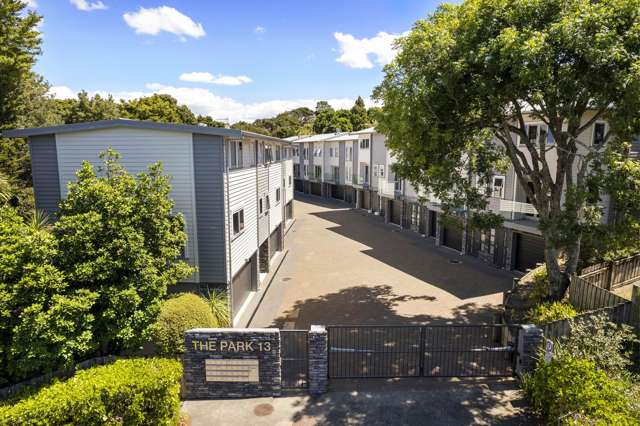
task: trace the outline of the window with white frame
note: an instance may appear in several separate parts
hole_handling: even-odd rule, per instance
[[[243,165],[243,142],[238,140],[230,140],[227,145],[228,157],[228,164],[229,168],[241,168]]]
[[[276,144],[275,153],[275,161],[281,161],[282,155],[281,149],[282,150],[281,146],[277,145]]]
[[[593,135],[593,145],[596,146],[602,146],[605,140],[606,134],[606,123],[602,122],[597,122],[594,124]]]
[[[492,197],[501,198],[503,198],[504,194],[505,178],[504,176],[494,176],[493,178],[492,189],[492,194],[491,192]]]
[[[276,194],[276,205],[280,203],[281,197],[281,190],[282,189],[278,188],[276,190],[275,196]]]
[[[361,149],[369,149],[370,143],[369,139],[361,139],[360,141],[360,145],[359,145]]]
[[[322,170],[321,166],[317,165],[315,166],[314,167],[314,175],[316,179],[321,179],[322,174]]]
[[[298,164],[294,164],[293,167],[293,172],[294,176],[299,177],[300,175],[300,165]]]
[[[305,163],[305,165],[303,165],[303,176],[306,178],[308,175],[308,167]]]
[[[288,186],[291,187],[292,185],[292,177],[290,174],[288,177]]]
[[[264,202],[262,197],[260,197],[259,200],[259,205],[258,207],[259,215],[262,215],[264,212]]]
[[[330,147],[329,150],[329,157],[333,157],[333,147]]]
[[[245,224],[244,219],[244,211],[245,210],[241,209],[233,213],[233,236],[235,236],[241,233],[244,229]]]
[[[348,161],[352,161],[353,157],[353,148],[354,147],[351,146],[347,147],[347,159]]]
[[[265,163],[269,163],[273,161],[273,146],[270,144],[265,144],[264,147],[264,153],[265,151],[264,157],[264,161]]]
[[[332,166],[332,175],[334,182],[338,182],[339,180],[339,167],[335,166]]]

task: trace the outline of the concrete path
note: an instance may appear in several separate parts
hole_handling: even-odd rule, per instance
[[[502,292],[511,287],[512,275],[487,265],[476,259],[443,247],[435,247],[432,239],[422,237],[412,231],[401,231],[393,226],[384,224],[383,219],[360,210],[348,209],[345,204],[296,195],[294,210],[297,221],[287,235],[285,244],[291,251],[275,277],[251,323],[253,327],[273,326],[289,328],[308,328],[310,324],[407,323],[473,323],[492,322],[492,317],[502,300]]]
[[[384,425],[532,425],[538,423],[525,411],[526,403],[515,379],[491,380],[416,379],[394,380],[376,380],[370,379],[365,382],[348,382],[332,381],[331,392],[317,398],[312,398],[306,395],[294,395],[277,398],[263,398],[232,400],[186,401],[182,403],[182,410],[193,426],[226,425]]]

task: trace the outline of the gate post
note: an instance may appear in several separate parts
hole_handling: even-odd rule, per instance
[[[308,378],[308,383],[309,393],[314,394],[321,394],[326,392],[328,387],[328,336],[325,326],[312,325],[308,334],[309,367]]]
[[[535,368],[540,349],[544,340],[543,330],[531,324],[526,325],[521,325],[518,331],[516,366],[515,371],[518,377],[522,379],[524,373],[532,372]]]

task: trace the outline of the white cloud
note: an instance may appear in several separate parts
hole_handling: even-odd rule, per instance
[[[265,28],[261,26],[257,26],[254,30],[255,33],[257,34],[261,34],[265,33],[266,29]]]
[[[36,9],[38,6],[38,4],[36,0],[24,0],[26,4],[27,8]]]
[[[253,81],[250,77],[244,75],[236,76],[227,76],[220,74],[216,75],[206,72],[193,72],[189,73],[182,73],[179,78],[182,81],[223,85],[234,86],[250,83]]]
[[[74,5],[78,10],[85,11],[104,10],[108,8],[103,2],[99,0],[94,2],[92,2],[85,0],[70,0],[70,3]]]
[[[300,107],[307,107],[313,110],[318,99],[278,99],[260,102],[243,103],[232,98],[220,96],[205,88],[177,87],[156,83],[146,84],[147,91],[113,92],[99,91],[88,92],[90,96],[97,94],[104,96],[112,95],[116,100],[123,99],[128,100],[151,95],[155,93],[168,94],[176,98],[180,104],[187,105],[194,113],[208,115],[215,119],[227,119],[232,123],[239,121],[252,121],[259,118],[267,118],[272,117],[282,112]],[[77,91],[65,86],[53,86],[49,92],[58,98],[75,98]],[[352,107],[356,99],[348,98],[337,98],[333,99],[325,99],[336,109]],[[364,99],[368,107],[375,104],[369,99]]]
[[[143,34],[156,35],[163,31],[178,35],[183,41],[186,36],[197,38],[202,37],[206,34],[202,24],[194,22],[191,18],[183,14],[174,8],[166,6],[162,6],[157,8],[146,8],[142,7],[136,12],[128,12],[123,15],[125,22],[139,34]]]
[[[49,94],[58,99],[67,99],[76,98],[77,92],[66,86],[52,86],[49,90]]]
[[[336,61],[352,68],[369,69],[375,67],[370,59],[370,55],[375,56],[375,62],[380,65],[386,65],[394,59],[396,52],[393,48],[393,42],[401,35],[380,32],[375,36],[371,38],[356,39],[353,35],[337,32],[333,34],[339,45],[340,55]]]

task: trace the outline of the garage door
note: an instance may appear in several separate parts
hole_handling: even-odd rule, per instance
[[[370,210],[371,206],[370,193],[369,191],[363,191],[363,208],[366,210]]]
[[[273,258],[274,254],[278,251],[280,250],[279,242],[280,244],[279,238],[280,226],[282,225],[279,225],[270,236],[269,239],[270,239],[269,244],[269,259]]]
[[[311,182],[311,194],[319,196],[323,195],[322,194],[322,184],[318,182]]]
[[[437,217],[437,212],[433,211],[429,211],[429,236],[434,238],[436,237]]]
[[[238,272],[232,281],[232,294],[231,292],[233,314],[236,314],[242,306],[242,305],[249,295],[252,289],[252,266],[253,262],[249,262]]]
[[[402,215],[402,201],[395,200],[391,200],[389,204],[391,209],[390,220],[393,223],[397,225],[401,225]]]
[[[457,226],[449,225],[445,225],[443,231],[444,231],[443,240],[443,245],[450,248],[460,251],[462,250],[462,229]]]
[[[541,237],[529,234],[516,233],[516,244],[515,269],[522,272],[526,272],[526,270],[535,268],[537,263],[544,263],[544,241]]]
[[[342,186],[336,185],[331,185],[331,193],[332,197],[336,199],[343,200],[344,198],[344,189]]]
[[[504,229],[500,228],[501,229],[496,229],[494,239],[494,264],[499,267],[505,267],[505,239],[506,233]]]

